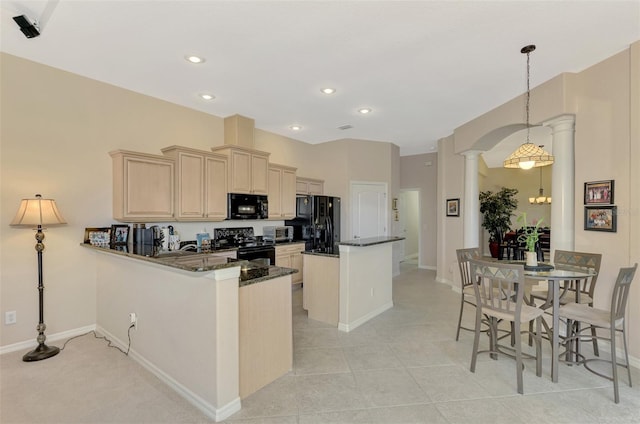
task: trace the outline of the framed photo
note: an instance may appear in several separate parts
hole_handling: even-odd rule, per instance
[[[84,243],[99,247],[109,247],[110,243],[110,239],[111,227],[90,227],[89,228],[85,228]]]
[[[451,217],[459,217],[460,215],[459,206],[460,208],[460,201],[459,197],[454,199],[447,199],[446,202],[446,216]]]
[[[614,180],[605,180],[607,181],[585,182],[584,185],[584,204],[587,205],[597,204],[612,205],[614,202]]]
[[[120,224],[116,225],[111,225],[111,236],[110,243],[111,247],[118,246],[126,245],[128,243],[129,231],[129,225],[123,225]]]
[[[617,206],[585,206],[584,219],[584,230],[597,231],[616,232],[617,220]]]

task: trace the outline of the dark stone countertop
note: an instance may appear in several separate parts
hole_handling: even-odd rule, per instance
[[[265,266],[261,264],[250,261],[232,259],[218,254],[225,252],[220,250],[207,253],[189,252],[184,252],[180,251],[174,252],[156,254],[156,256],[149,256],[129,252],[123,247],[109,248],[93,246],[89,244],[81,243],[81,246],[94,250],[110,254],[128,257],[134,259],[192,272],[207,272],[225,268],[236,267],[240,266],[240,286],[248,285],[296,273],[298,271],[294,269],[272,266]],[[236,250],[234,249],[228,249],[227,251]]]
[[[390,236],[385,236],[381,237],[374,237],[357,239],[341,242],[339,242],[339,245],[362,247],[386,243],[393,242],[406,239],[404,237]]]

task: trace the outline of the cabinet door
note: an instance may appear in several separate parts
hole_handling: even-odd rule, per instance
[[[323,183],[319,182],[308,182],[308,194],[313,195],[322,195],[324,194],[323,187]]]
[[[268,157],[260,155],[251,155],[251,173],[252,193],[259,194],[268,194],[268,169],[269,171],[268,162]]]
[[[291,268],[291,255],[287,254],[283,254],[285,255],[276,255],[275,265],[279,267]]]
[[[268,210],[270,219],[282,218],[282,210],[281,205],[282,195],[281,191],[282,187],[282,169],[270,167],[268,175]]]
[[[223,158],[210,157],[206,157],[206,177],[205,182],[206,192],[206,207],[205,216],[210,219],[217,220],[224,220],[227,215],[227,160]]]
[[[114,175],[114,218],[125,221],[136,222],[168,220],[174,220],[174,164],[172,160],[165,160],[158,158],[132,157],[124,156],[118,159],[123,161],[122,167],[118,166],[122,171],[122,175]],[[118,160],[115,156],[113,160]]]
[[[204,156],[185,152],[178,152],[177,195],[177,219],[196,219],[204,217],[204,173],[205,165]]]
[[[283,218],[295,218],[296,214],[296,175],[295,171],[285,169],[282,170],[281,193],[281,214]]]
[[[292,284],[297,284],[303,282],[303,255],[300,253],[295,253],[290,255],[290,259],[291,265],[290,267],[298,270],[298,273],[292,275]]]
[[[247,152],[233,150],[230,155],[229,172],[229,192],[234,193],[246,193],[248,194],[252,192],[252,180],[251,176],[252,166],[252,155]],[[265,181],[266,179],[266,167],[265,169]]]

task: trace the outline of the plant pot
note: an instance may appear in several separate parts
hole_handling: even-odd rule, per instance
[[[538,266],[537,256],[537,252],[526,251],[525,253],[526,257],[526,265],[529,266],[534,267]]]
[[[497,242],[490,242],[489,245],[490,251],[492,258],[498,258],[499,247],[499,243]]]

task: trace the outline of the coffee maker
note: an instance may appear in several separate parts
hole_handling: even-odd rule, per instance
[[[148,228],[147,229],[145,224],[134,224],[133,229],[133,253],[148,256],[152,256],[158,253],[162,247],[164,236],[162,229],[158,226],[155,225]]]

